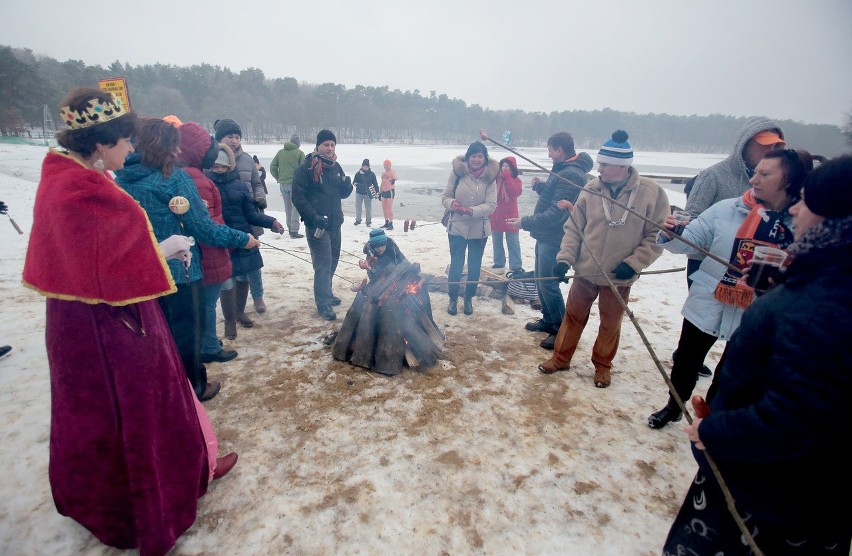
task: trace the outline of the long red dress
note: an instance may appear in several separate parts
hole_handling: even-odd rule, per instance
[[[51,423],[49,477],[57,510],[87,527],[102,543],[119,548],[139,548],[142,555],[164,555],[196,520],[197,499],[207,491],[208,456],[192,392],[175,345],[156,298],[174,291],[174,284],[143,209],[110,178],[89,170],[70,157],[52,151],[45,159],[35,204],[33,226],[24,269],[24,284],[47,297],[46,340],[51,380]]]

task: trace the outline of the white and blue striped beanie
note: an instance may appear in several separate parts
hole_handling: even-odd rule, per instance
[[[617,130],[612,134],[611,138],[604,143],[597,156],[597,162],[606,164],[622,166],[631,166],[633,159],[633,149],[627,141],[629,135],[623,130]]]

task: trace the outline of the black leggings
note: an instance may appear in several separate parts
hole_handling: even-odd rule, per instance
[[[698,380],[699,372],[703,366],[706,357],[713,345],[719,339],[715,336],[703,332],[690,322],[684,318],[677,349],[673,356],[673,365],[671,373],[671,380],[678,394],[689,408],[689,399]],[[676,406],[674,399],[670,394],[668,404],[672,407]]]

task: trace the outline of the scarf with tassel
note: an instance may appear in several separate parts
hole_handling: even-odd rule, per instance
[[[313,176],[313,180],[318,183],[322,183],[323,167],[327,168],[331,168],[335,162],[337,157],[336,154],[330,159],[314,153],[311,160],[311,168]]]
[[[729,268],[718,284],[714,293],[716,300],[726,304],[746,308],[754,299],[754,289],[746,285],[742,279],[742,273],[753,256],[755,246],[760,245],[784,249],[793,242],[793,230],[783,223],[783,218],[787,213],[786,209],[780,212],[768,210],[754,197],[753,190],[749,189],[743,196],[743,202],[751,210],[737,231],[730,258],[730,264],[741,270],[735,271]]]

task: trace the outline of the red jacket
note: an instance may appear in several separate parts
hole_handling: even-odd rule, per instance
[[[517,199],[522,193],[522,183],[520,179],[512,176],[511,172],[500,172],[496,180],[497,194],[497,206],[490,218],[492,232],[517,232],[518,230],[506,224],[505,220],[509,218],[517,218],[519,214]],[[517,165],[515,157],[509,156],[500,161],[502,167],[502,162],[508,162],[517,172]]]
[[[194,182],[201,197],[206,204],[212,220],[220,225],[225,223],[222,216],[222,201],[218,189],[212,181],[206,177],[201,169],[202,161],[213,139],[204,128],[193,122],[187,122],[180,127],[181,137],[181,152],[179,157],[184,169]],[[232,265],[228,248],[214,247],[199,242],[202,254],[203,284],[217,284],[223,282],[232,276]]]

